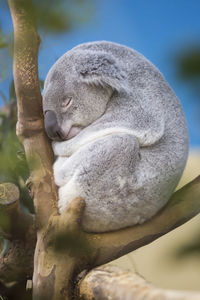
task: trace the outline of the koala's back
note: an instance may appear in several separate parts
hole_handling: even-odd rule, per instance
[[[102,41],[83,44],[72,49],[62,57],[59,63],[63,66],[63,61],[67,62],[69,70],[76,61],[76,51],[80,60],[81,54],[90,50],[105,53],[111,53],[116,60],[126,82],[127,93],[116,93],[108,104],[106,113],[80,133],[87,140],[90,135],[96,133],[99,137],[87,143],[68,158],[59,158],[55,164],[55,178],[61,178],[59,191],[60,205],[67,204],[76,196],[82,196],[86,202],[86,208],[83,223],[85,230],[96,232],[114,230],[135,224],[144,222],[152,216],[166,203],[176,186],[184,169],[188,153],[188,136],[186,123],[183,111],[179,101],[159,70],[143,56],[134,50],[124,46],[109,42]],[[103,130],[110,130],[110,134],[100,135]]]
[[[73,54],[77,50],[81,50],[87,52],[88,50],[97,51],[101,51],[107,53],[111,53],[117,60],[120,66],[121,70],[123,70],[126,75],[126,79],[129,83],[129,86],[132,91],[133,98],[137,98],[138,91],[141,91],[144,97],[141,100],[144,110],[148,105],[150,110],[154,110],[159,116],[162,110],[165,121],[165,136],[168,135],[168,140],[176,142],[178,140],[188,147],[188,138],[187,127],[184,114],[180,102],[160,71],[147,59],[144,56],[133,49],[116,43],[104,41],[97,42],[91,42],[78,45],[64,55],[65,56]]]
[[[105,114],[97,125],[101,130],[104,122],[107,126],[107,120],[114,118],[114,122],[116,126],[123,126],[132,130],[138,127],[138,132],[142,130],[144,121],[152,127],[154,135],[159,134],[158,131],[163,131],[157,141],[148,144],[140,140],[140,136],[135,133],[141,146],[140,151],[146,161],[155,161],[157,166],[159,164],[158,153],[161,158],[162,162],[169,166],[170,164],[175,170],[178,166],[179,172],[179,178],[185,165],[188,153],[188,131],[183,109],[177,97],[159,70],[147,59],[143,55],[128,47],[115,43],[103,41],[95,42],[82,44],[72,49],[72,51],[80,49],[84,51],[92,50],[95,51],[102,51],[110,53],[116,58],[121,68],[127,76],[126,78],[129,84],[131,92],[129,103],[124,105],[121,102],[119,111],[115,114]],[[110,110],[114,110],[116,99],[110,105]],[[119,97],[119,101],[124,102],[123,97]],[[155,123],[150,121],[155,117]],[[145,135],[151,135],[148,131]],[[132,101],[133,105],[130,104]]]

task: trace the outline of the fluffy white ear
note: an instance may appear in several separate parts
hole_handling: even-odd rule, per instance
[[[105,88],[109,86],[114,90],[118,91],[118,92],[122,90],[127,89],[126,84],[126,75],[121,66],[119,62],[117,62],[113,55],[107,53],[102,51],[98,51],[84,50],[85,51],[80,51],[79,62],[76,66],[76,72],[78,72],[81,81],[94,85],[100,85]]]

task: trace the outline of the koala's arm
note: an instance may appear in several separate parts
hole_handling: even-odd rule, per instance
[[[66,140],[68,141],[57,142],[53,141],[52,144],[53,151],[55,156],[63,156],[68,157],[72,155],[74,151],[73,150],[73,146],[70,140]]]
[[[54,155],[59,156],[64,156],[69,157],[77,150],[82,146],[83,146],[86,140],[86,136],[85,135],[81,133],[71,139],[65,141],[57,142],[52,142],[52,146],[54,153]]]
[[[98,139],[111,134],[114,134],[119,133],[113,127],[111,128],[100,130],[95,130],[91,124],[90,128],[88,127],[84,129],[77,135],[71,139],[65,141],[59,142],[52,142],[53,152],[54,150],[54,155],[58,156],[62,156],[69,157],[75,152],[85,145]],[[119,131],[123,133],[123,132],[123,129]],[[124,133],[128,133],[126,132],[124,132]]]

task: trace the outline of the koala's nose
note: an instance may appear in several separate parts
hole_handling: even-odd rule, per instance
[[[56,115],[54,111],[49,110],[45,112],[44,120],[45,128],[47,134],[50,139],[59,141],[64,139],[64,135],[57,121],[57,119]]]

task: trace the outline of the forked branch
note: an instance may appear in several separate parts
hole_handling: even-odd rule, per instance
[[[60,299],[64,299],[68,290],[68,295],[72,295],[74,286],[69,283],[84,269],[89,270],[95,266],[112,260],[149,243],[164,234],[187,221],[200,212],[200,176],[175,193],[173,195],[166,206],[155,216],[146,223],[119,231],[101,234],[92,234],[82,231],[81,226],[81,219],[84,209],[84,201],[80,198],[75,199],[61,216],[55,215],[50,217],[47,228],[43,232],[41,237],[44,245],[42,257],[38,257],[40,265],[41,274],[46,275],[43,280],[45,296],[51,297],[54,289],[60,290],[59,286],[65,277],[64,288]],[[14,264],[12,264],[12,274],[16,274],[16,263],[19,267],[19,258],[14,253]],[[4,265],[0,264],[0,278],[4,273],[8,274],[5,270],[6,266],[5,262],[8,263],[10,259],[4,260]],[[52,284],[52,270],[55,278],[53,290],[48,289],[48,296],[44,286]],[[99,272],[94,271],[92,276],[99,276]],[[83,285],[91,279],[89,274],[89,279],[83,280]],[[104,283],[101,292],[105,289]],[[161,289],[156,292],[162,293]],[[181,295],[177,293],[177,298]],[[116,274],[113,272],[114,279]],[[12,205],[15,202],[11,200]],[[8,199],[4,202],[8,203]],[[13,279],[18,277],[10,277]],[[129,292],[137,292],[134,290]],[[12,194],[8,193],[9,197]],[[153,293],[155,292],[150,288]]]

